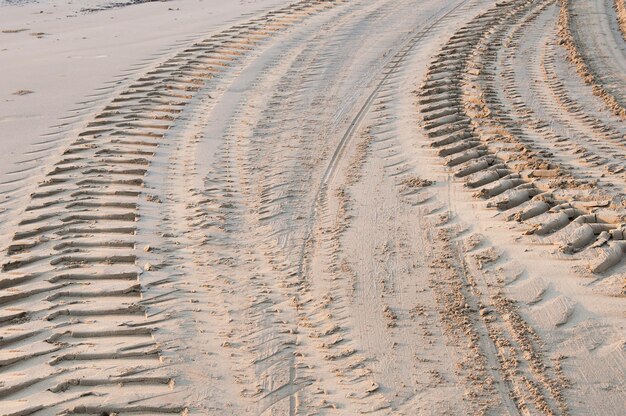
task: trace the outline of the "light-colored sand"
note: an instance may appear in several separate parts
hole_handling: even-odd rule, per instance
[[[523,414],[620,415],[626,407],[625,305],[626,191],[624,106],[626,46],[620,27],[620,7],[612,1],[472,0],[237,1],[187,0],[131,5],[100,10],[107,2],[54,2],[0,5],[0,242],[2,246],[0,281],[0,415],[106,414],[329,415],[379,414],[400,415]]]

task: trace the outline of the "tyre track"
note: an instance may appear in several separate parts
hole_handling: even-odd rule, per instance
[[[540,15],[550,2],[521,1],[504,3],[481,16],[454,35],[431,65],[429,73],[419,93],[425,128],[437,152],[454,171],[455,176],[463,178],[467,186],[477,190],[476,195],[489,201],[488,205],[502,211],[513,210],[519,219],[525,221],[537,216],[533,234],[544,235],[562,228],[569,222],[566,211],[575,218],[579,216],[574,210],[581,205],[571,200],[551,201],[552,197],[568,198],[568,193],[557,193],[550,178],[560,175],[563,168],[557,163],[551,163],[551,155],[532,137],[541,131],[524,133],[524,128],[510,117],[511,108],[516,108],[533,123],[533,117],[518,98],[520,93],[510,89],[514,76],[506,71],[512,66],[504,61],[504,69],[500,70],[499,50],[503,45],[514,48],[520,36],[516,33]],[[527,338],[530,329],[520,316],[511,310],[512,304],[498,292],[478,290],[475,294],[481,304],[488,310],[497,311],[506,325],[498,324],[499,320],[483,319],[490,337],[497,350],[503,377],[511,386],[511,392],[520,412],[567,413],[567,407],[556,375],[546,370],[539,338]],[[499,255],[486,249],[473,256],[481,260],[468,276],[480,276],[481,263],[496,261]],[[583,216],[576,223],[582,225],[598,217]],[[510,104],[506,104],[499,91],[506,91],[508,86]],[[518,365],[530,356],[528,369],[524,370]],[[495,82],[502,75],[504,82],[500,87]],[[476,45],[472,48],[461,49],[468,44]],[[444,76],[454,81],[445,82]]]
[[[622,140],[624,133],[620,122],[616,120],[612,120],[610,116],[601,118],[593,114],[598,111],[593,108],[586,108],[583,98],[574,98],[572,88],[567,86],[563,80],[568,75],[558,68],[564,64],[563,60],[559,55],[556,49],[556,43],[551,41],[544,47],[541,64],[542,68],[542,74],[546,81],[550,89],[551,95],[558,104],[569,113],[570,120],[574,120],[577,129],[588,134],[588,136],[598,138],[606,142],[611,147],[616,146],[620,151],[624,146]],[[584,85],[579,85],[579,91],[584,89]],[[618,170],[613,173],[619,173]]]
[[[554,0],[510,0],[487,9],[466,0],[423,8],[437,11],[427,20],[418,20],[423,3],[412,0],[366,0],[355,2],[302,1],[199,41],[181,43],[177,53],[148,70],[140,65],[128,71],[142,73],[131,81],[124,76],[81,104],[90,111],[103,100],[108,103],[72,138],[68,129],[33,151],[33,158],[66,139],[69,146],[32,193],[4,255],[0,280],[0,407],[1,414],[161,414],[165,413],[296,414],[313,412],[407,414],[425,409],[438,398],[414,400],[420,389],[405,382],[415,375],[440,393],[460,396],[454,408],[477,414],[568,414],[565,356],[553,356],[504,288],[522,275],[506,255],[463,226],[454,205],[437,202],[438,191],[420,189],[433,183],[418,177],[397,126],[404,108],[395,104],[408,59],[430,36],[441,36],[447,21],[466,22],[436,55],[417,97],[424,134],[443,163],[493,210],[526,228],[530,244],[558,244],[562,258],[592,258],[590,268],[602,278],[613,275],[626,250],[623,195],[614,193],[604,175],[623,172],[623,125],[605,114],[586,115],[594,104],[572,98],[586,95],[567,80],[553,31],[541,31],[557,17]],[[381,231],[387,244],[372,249],[377,275],[363,279],[374,284],[372,335],[362,333],[354,303],[371,300],[371,296],[356,299],[358,273],[350,256],[350,228],[355,227],[352,191],[367,172],[375,157],[384,196],[411,208],[397,208],[403,222],[386,219]],[[520,280],[529,286],[526,312],[559,338],[577,324],[581,305],[539,279]],[[410,356],[416,349],[401,342],[413,341],[418,324],[431,348],[451,350],[433,356],[455,358],[444,365]],[[427,304],[441,320],[433,323],[423,308],[399,297],[420,285],[429,285]],[[612,333],[591,320],[584,322],[590,343],[606,343]],[[371,337],[388,335],[391,358],[383,357]],[[611,359],[620,365],[623,354],[621,344],[609,346]],[[412,363],[416,368],[386,375],[397,363]],[[8,179],[5,187],[21,187],[20,179]],[[420,273],[420,283],[401,279]],[[365,201],[368,210],[381,201]]]
[[[346,279],[353,279],[349,265],[340,262],[341,245],[340,238],[347,225],[347,211],[350,203],[344,188],[339,187],[335,196],[338,200],[331,208],[328,204],[328,186],[341,160],[349,139],[357,129],[365,114],[371,111],[372,103],[378,103],[374,111],[381,114],[376,117],[382,120],[379,127],[383,128],[386,120],[394,118],[385,109],[385,97],[381,96],[382,88],[392,81],[392,77],[411,50],[426,34],[465,4],[461,2],[435,19],[433,23],[410,39],[390,61],[388,70],[384,71],[384,76],[353,121],[336,149],[322,178],[322,183],[316,197],[317,202],[314,206],[313,216],[319,216],[319,231],[315,231],[315,236],[309,235],[302,258],[305,275],[314,275],[319,277],[323,270],[342,275]],[[323,303],[323,308],[331,307],[339,311],[350,307],[342,299],[349,299],[349,295],[337,289],[332,289]],[[401,157],[386,167],[393,176],[404,177],[410,170],[404,163]],[[348,341],[343,325],[340,321],[339,325],[341,337],[335,337],[335,330],[324,336],[332,340],[327,344],[340,354],[343,347],[335,348],[336,339],[340,338],[342,346]],[[309,262],[315,257],[310,252],[312,246],[318,246],[314,250],[326,252],[330,262],[321,265]],[[483,392],[473,391],[472,401],[480,402],[479,397],[484,398]],[[352,376],[353,371],[342,370],[349,378],[363,379],[363,374]],[[387,307],[385,312],[393,324],[395,313]],[[478,377],[476,371],[485,371],[484,362],[482,367],[469,371],[473,377]],[[371,385],[372,393],[380,388],[375,381],[368,381]],[[487,400],[482,403],[482,411],[490,407]],[[508,398],[508,393],[502,393],[502,399]],[[492,387],[485,387],[490,396]],[[513,404],[507,404],[508,409],[514,409]],[[447,304],[441,308],[449,308],[453,305]],[[451,329],[449,333],[455,333],[458,329]],[[473,356],[468,362],[477,359]],[[350,170],[359,169],[351,166]],[[316,210],[323,214],[315,214]],[[403,182],[398,179],[398,185]],[[474,339],[478,341],[478,335]]]
[[[600,182],[603,188],[618,185],[615,180],[605,181],[606,172],[618,172],[624,167],[620,155],[624,147],[619,143],[611,140],[619,134],[615,129],[612,137],[608,135],[606,126],[599,127],[585,119],[581,121],[572,115],[567,106],[565,112],[559,104],[567,100],[554,84],[559,82],[556,78],[548,78],[545,72],[545,45],[552,42],[551,38],[523,34],[541,33],[534,30],[538,27],[545,27],[553,18],[554,7],[550,4],[546,3],[529,16],[517,29],[512,31],[505,42],[510,52],[502,56],[498,80],[494,87],[506,92],[503,97],[506,107],[513,109],[510,113],[514,120],[519,120],[518,129],[524,133],[526,140],[532,143],[533,149],[544,153],[546,158],[582,179]],[[521,87],[530,79],[535,80],[528,88]],[[597,143],[594,132],[605,139]],[[536,56],[543,57],[539,60],[533,59]],[[551,62],[552,70],[555,62]],[[529,59],[523,55],[530,55]]]
[[[332,400],[327,394],[329,387],[336,384],[330,380],[343,379],[341,363],[361,373],[338,391],[348,391],[348,397],[360,404],[362,408],[383,409],[385,405],[376,404],[377,394],[370,395],[371,384],[367,385],[367,372],[363,365],[363,360],[356,357],[345,336],[335,322],[334,314],[330,307],[333,297],[330,293],[321,300],[311,298],[308,294],[308,283],[302,281],[296,273],[289,247],[299,247],[300,243],[289,243],[296,239],[294,230],[281,230],[285,214],[292,211],[286,208],[291,204],[296,204],[301,191],[290,190],[294,183],[286,182],[277,185],[275,178],[283,177],[289,180],[289,161],[301,159],[297,154],[289,155],[294,150],[309,152],[314,149],[305,142],[307,135],[301,138],[294,136],[293,140],[302,140],[300,146],[294,147],[292,140],[282,153],[271,151],[265,155],[257,151],[248,156],[250,166],[255,166],[254,160],[277,160],[267,165],[267,173],[262,171],[258,181],[252,176],[245,183],[263,183],[271,178],[270,188],[261,187],[257,199],[262,202],[258,220],[265,230],[264,255],[272,268],[274,276],[278,273],[285,274],[283,288],[277,290],[284,293],[283,301],[274,301],[263,306],[263,311],[278,303],[284,322],[294,322],[295,328],[290,330],[295,341],[287,351],[293,350],[293,355],[297,358],[293,365],[294,371],[290,374],[305,374],[298,377],[306,379],[313,368],[319,379],[321,374],[325,377],[315,383],[312,376],[307,384],[311,384],[307,391],[320,395],[319,400],[298,392],[294,409],[346,407],[353,410],[353,404],[346,403],[341,405],[335,401],[342,396],[334,392]],[[254,134],[260,144],[274,137],[279,141],[275,146],[264,144],[263,148],[269,149],[280,148],[281,132],[289,130],[289,126],[297,121],[287,117],[283,120],[277,119],[275,114],[290,114],[303,103],[298,102],[298,94],[280,94],[269,101],[273,111],[265,118],[272,119],[271,125],[263,125]],[[314,84],[318,78],[314,73],[320,73],[324,67],[331,68],[336,73],[343,73],[326,62],[325,54],[309,58],[305,54],[298,59],[298,64],[312,69],[312,73],[304,77],[308,83]],[[303,124],[302,132],[316,131],[316,120],[333,118],[321,104],[331,98],[320,95],[310,101],[321,110],[314,110],[310,125]],[[373,9],[362,14],[368,19],[382,19],[392,13],[386,2],[378,2]],[[296,84],[280,84],[276,89],[280,91],[296,91],[309,88],[298,84],[300,74],[296,79],[285,79]],[[294,316],[290,316],[283,311],[295,307]],[[347,23],[346,31],[351,30],[352,23]],[[339,19],[332,27],[341,27]],[[335,37],[340,40],[345,36],[339,33]],[[269,280],[263,287],[271,287]],[[286,305],[290,298],[292,306]],[[343,61],[340,65],[350,65]],[[353,393],[361,390],[365,393]],[[363,381],[364,387],[359,386]]]
[[[267,104],[272,110],[265,115],[254,108],[246,114],[248,119],[262,121],[252,128],[244,122],[242,127],[234,130],[228,142],[238,144],[233,148],[228,145],[222,153],[224,158],[219,164],[225,176],[212,177],[209,183],[217,184],[226,177],[240,186],[229,186],[228,194],[235,194],[234,201],[246,201],[245,206],[254,206],[254,211],[239,223],[259,228],[249,237],[235,237],[235,240],[265,241],[260,247],[245,252],[243,262],[251,265],[249,273],[252,283],[237,284],[238,290],[250,293],[250,303],[231,312],[233,319],[244,323],[238,333],[244,334],[239,342],[235,335],[225,342],[238,353],[251,357],[254,365],[236,371],[243,380],[242,394],[260,403],[269,402],[271,407],[261,406],[259,411],[295,411],[299,409],[340,406],[332,400],[342,396],[334,392],[329,400],[325,395],[331,379],[347,380],[348,390],[358,392],[352,399],[364,410],[387,407],[376,403],[380,398],[367,375],[367,367],[350,346],[348,333],[335,326],[335,314],[329,312],[342,309],[341,305],[334,305],[337,296],[332,293],[322,299],[312,299],[307,284],[295,275],[290,249],[301,246],[297,234],[285,218],[292,210],[287,208],[297,203],[300,193],[289,188],[296,182],[288,178],[289,166],[303,158],[295,150],[309,152],[315,149],[307,142],[307,135],[316,131],[316,120],[328,118],[323,107],[324,95],[309,101],[325,112],[318,115],[316,109],[299,129],[305,133],[302,137],[283,137],[292,125],[298,125],[299,121],[288,116],[303,104],[301,94],[319,82],[315,74],[323,72],[328,53],[322,53],[317,58],[304,53],[297,58],[298,66],[312,69],[306,75],[293,70],[274,87],[279,93],[269,99]],[[301,380],[306,388],[289,394],[291,380]],[[382,12],[385,2],[380,3],[372,12],[372,18],[381,18],[391,12]],[[237,218],[239,210],[224,212],[224,217]],[[322,380],[311,383],[307,374],[317,374]],[[241,261],[232,265],[241,273]],[[277,407],[288,401],[296,406]],[[320,391],[318,401],[310,392]],[[344,39],[339,32],[336,36],[338,42]],[[258,167],[258,160],[266,161],[262,167]],[[297,177],[305,178],[306,174],[298,173]],[[333,27],[341,27],[339,19]],[[296,371],[280,369],[288,366]],[[299,139],[301,146],[293,146]],[[262,270],[272,270],[270,275]],[[310,166],[306,163],[298,169]],[[333,68],[333,72],[342,72]]]
[[[552,80],[545,74],[561,65],[540,57],[549,39],[542,34],[552,9],[551,2],[509,2],[499,7],[510,9],[472,35],[470,30],[452,38],[450,47],[477,42],[474,51],[467,51],[457,60],[449,59],[450,49],[446,50],[435,61],[419,95],[423,125],[434,149],[451,171],[501,216],[527,225],[527,244],[556,244],[564,255],[586,260],[592,272],[600,274],[596,282],[611,276],[619,277],[620,269],[612,269],[623,259],[623,181],[614,174],[613,181],[589,181],[590,172],[598,180],[605,176],[602,158],[613,161],[619,173],[624,148],[619,141],[620,122],[602,113],[603,123],[587,115],[588,101],[581,99],[579,108],[568,102],[572,83],[561,77]],[[578,333],[595,334],[612,352],[611,340],[619,335],[610,331],[600,336],[600,324],[587,315],[590,304],[581,293],[551,277],[544,279],[519,272],[512,278],[501,275],[495,283],[492,275],[498,275],[500,267],[513,267],[504,255],[492,247],[464,255],[467,274],[477,285],[476,295],[485,312],[483,319],[498,353],[501,369],[520,412],[555,414],[568,413],[570,407],[580,406],[573,400],[567,400],[569,384],[562,368],[577,376],[583,372],[592,377],[599,377],[592,367],[598,366],[609,372],[605,356],[578,350],[564,340]],[[511,292],[523,294],[524,314],[504,295],[507,291],[496,282],[506,282]],[[601,144],[584,137],[596,129],[602,129]],[[566,364],[561,351],[575,352],[576,364]],[[601,401],[621,400],[621,393],[602,396]],[[550,349],[544,347],[546,338],[551,344],[553,356],[548,360]],[[623,355],[611,353],[611,360],[623,361]],[[543,338],[529,325],[530,321],[538,328]],[[444,76],[458,81],[443,83]],[[576,91],[577,97],[584,97],[585,91]],[[595,412],[595,405],[589,405],[589,411]],[[567,82],[568,88],[559,89]]]
[[[39,139],[29,146],[32,150],[27,151],[15,164],[14,170],[5,173],[10,179],[0,184],[0,195],[3,199],[0,203],[0,226],[10,229],[16,222],[14,218],[20,209],[27,201],[27,196],[34,191],[36,183],[47,173],[44,168],[59,158],[60,154],[59,149],[65,149],[73,135],[78,134],[88,121],[100,113],[105,105],[117,94],[121,92],[146,70],[167,55],[174,55],[171,51],[191,42],[190,38],[176,42],[162,50],[152,54],[147,58],[131,66],[120,75],[109,81],[105,82],[105,86],[94,89],[94,93],[86,96],[86,100],[75,103],[76,107],[68,111],[68,115],[59,119],[59,123],[50,127],[49,132],[41,135]],[[9,245],[6,238],[0,243],[4,246]],[[6,236],[11,237],[7,231]],[[36,175],[37,181],[33,180]]]
[[[159,65],[131,84],[107,105],[69,146],[33,194],[13,237],[13,243],[6,249],[2,281],[2,338],[1,365],[5,414],[28,414],[43,409],[73,413],[120,412],[181,413],[185,405],[160,399],[169,394],[174,387],[172,372],[162,366],[162,347],[153,336],[163,310],[155,310],[147,288],[155,284],[150,273],[160,266],[146,264],[141,272],[135,246],[138,221],[140,217],[137,207],[152,160],[173,122],[183,115],[187,105],[203,90],[211,87],[210,81],[233,65],[257,43],[327,7],[323,2],[301,2],[267,15],[251,25],[198,42]],[[135,384],[154,386],[148,396],[131,387]],[[35,379],[33,374],[46,374]]]
[[[457,68],[468,68],[467,80],[469,87],[442,87],[434,77],[447,70],[435,63],[432,67],[433,76],[426,81],[422,101],[426,129],[440,155],[446,157],[446,164],[456,170],[455,176],[464,178],[468,186],[477,190],[476,195],[489,200],[488,206],[504,211],[511,211],[510,217],[529,223],[533,227],[528,231],[538,236],[549,235],[573,222],[558,242],[567,251],[578,251],[595,242],[594,235],[603,234],[594,247],[600,260],[591,264],[592,271],[601,272],[616,264],[621,259],[620,208],[619,196],[612,203],[610,195],[598,192],[589,199],[576,190],[590,187],[578,178],[555,180],[551,178],[563,177],[564,167],[562,160],[554,157],[552,147],[547,147],[532,137],[546,135],[545,130],[539,129],[525,133],[527,126],[544,126],[519,101],[509,105],[520,108],[520,114],[532,122],[521,125],[510,117],[508,108],[496,92],[500,89],[490,71],[497,73],[497,68],[490,68],[497,56],[496,52],[504,40],[504,32],[496,35],[496,41],[486,47],[494,52],[485,54],[486,60],[474,59],[465,64],[453,64]],[[445,108],[466,107],[465,111],[448,113],[437,108],[440,102],[448,103]],[[506,86],[514,89],[511,76],[505,73]],[[603,245],[614,229],[615,243]],[[548,134],[548,140],[558,141],[558,137]],[[512,93],[513,100],[520,95]],[[598,209],[606,206],[608,210]]]
[[[568,52],[568,58],[576,68],[583,81],[592,87],[595,95],[599,96],[613,113],[623,118],[626,114],[622,93],[623,89],[624,57],[615,43],[615,39],[606,32],[606,27],[601,26],[605,18],[602,13],[586,12],[585,7],[601,7],[598,3],[592,4],[586,4],[576,1],[562,0],[559,21],[559,33],[561,40]],[[605,40],[592,45],[588,45],[589,39],[601,39]],[[581,21],[587,16],[592,17],[593,21],[586,25]],[[592,31],[593,36],[582,36],[587,31]]]
[[[235,110],[235,122],[229,122],[224,144],[216,156],[215,169],[207,179],[208,190],[198,194],[202,201],[187,203],[186,214],[175,213],[171,216],[186,216],[188,225],[199,237],[193,255],[181,263],[197,263],[199,267],[210,267],[218,279],[208,279],[209,285],[218,288],[216,295],[221,297],[230,319],[233,330],[221,335],[223,351],[233,351],[227,359],[232,362],[233,376],[240,385],[240,398],[250,402],[247,411],[259,413],[290,412],[309,406],[324,408],[328,403],[309,403],[303,390],[311,385],[313,379],[308,375],[310,366],[301,358],[309,354],[297,341],[297,333],[293,324],[297,319],[292,309],[294,285],[288,272],[286,256],[267,240],[275,238],[275,234],[259,232],[257,224],[268,224],[273,218],[267,213],[272,203],[282,203],[287,198],[271,196],[274,188],[263,189],[267,177],[276,178],[279,174],[256,173],[254,167],[258,160],[270,160],[282,156],[273,151],[264,156],[260,155],[261,149],[274,149],[280,145],[281,130],[288,131],[282,124],[292,122],[289,116],[296,106],[304,105],[301,91],[305,84],[321,81],[317,75],[326,58],[319,56],[322,45],[313,40],[314,48],[303,48],[303,39],[285,42],[285,50],[279,59],[274,59],[270,70],[262,69],[262,75],[253,84],[255,89],[280,91],[267,102],[271,109],[265,116],[248,103]],[[333,19],[333,27],[341,32],[343,22],[365,12],[349,7]],[[190,177],[197,173],[184,167],[192,163],[190,157],[172,157],[175,164],[188,173],[173,175],[180,178]],[[200,125],[207,124],[209,110],[203,109],[191,120]],[[293,157],[286,157],[266,165],[280,172],[289,166],[283,161]],[[233,286],[240,293],[246,293],[247,302],[240,306],[233,297]],[[251,133],[249,120],[267,120],[254,127],[255,131]],[[219,224],[198,220],[209,216],[221,219]],[[219,230],[203,237],[199,227]],[[191,189],[188,185],[174,186],[165,187],[174,190]],[[260,247],[248,247],[250,241],[261,241]],[[189,297],[203,299],[195,290]],[[240,279],[229,279],[229,273],[239,275]],[[181,229],[180,223],[174,223],[171,230]],[[326,33],[314,37],[322,39],[330,34]],[[212,212],[206,209],[211,206],[218,208]],[[188,198],[178,195],[179,202]],[[185,246],[184,237],[177,240]],[[258,207],[250,212],[246,207]],[[303,73],[301,67],[311,68]],[[272,126],[282,126],[280,131]],[[246,140],[254,140],[252,146]]]

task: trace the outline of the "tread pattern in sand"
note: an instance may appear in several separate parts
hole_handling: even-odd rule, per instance
[[[2,415],[26,415],[42,409],[68,412],[72,414],[136,412],[161,413],[180,413],[186,408],[175,387],[174,374],[163,362],[163,347],[154,336],[161,323],[172,318],[150,294],[150,287],[159,285],[149,273],[159,269],[159,264],[138,264],[138,252],[143,247],[136,247],[137,222],[141,214],[137,208],[142,198],[152,198],[144,192],[144,179],[150,172],[151,162],[162,141],[167,140],[168,131],[190,102],[202,94],[208,94],[221,73],[234,66],[257,45],[279,32],[296,24],[312,14],[333,6],[333,2],[303,1],[194,44],[134,80],[97,115],[67,148],[39,185],[22,214],[11,244],[5,251],[1,279],[0,356]],[[134,389],[135,384],[151,388]]]

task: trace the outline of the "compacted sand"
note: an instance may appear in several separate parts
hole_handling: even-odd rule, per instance
[[[303,0],[124,2],[2,1],[0,12],[0,415],[383,415],[623,415],[626,408],[626,32],[624,0]]]

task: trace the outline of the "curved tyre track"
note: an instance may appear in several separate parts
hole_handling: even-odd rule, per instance
[[[585,260],[593,273],[609,275],[624,257],[624,224],[623,163],[622,124],[606,114],[600,114],[603,122],[580,111],[591,104],[589,95],[576,106],[569,97],[573,92],[556,76],[566,64],[554,50],[554,36],[540,28],[556,24],[556,9],[552,1],[513,1],[500,4],[457,32],[432,62],[426,78],[418,94],[424,129],[432,147],[452,173],[474,192],[474,197],[485,200],[487,208],[498,210],[498,216],[523,223],[529,244],[555,244],[564,259],[572,255]],[[501,314],[505,326],[486,321],[489,336],[497,348],[501,369],[520,412],[568,413],[565,389],[569,383],[549,368],[541,339],[513,308],[515,304],[499,293],[492,293],[491,297],[480,296],[481,303]],[[576,302],[579,294],[568,288],[554,288],[545,284],[527,300],[529,315],[548,328],[568,327],[570,331],[593,331],[594,324],[577,314],[588,301]],[[490,263],[502,256],[492,249],[487,249],[475,256]],[[528,278],[524,290],[529,290],[539,280]],[[483,267],[480,262],[471,275],[480,276]],[[528,358],[526,370],[518,366]],[[490,292],[489,284],[478,293]]]
[[[196,43],[144,74],[118,95],[80,132],[35,191],[16,229],[2,265],[1,296],[2,354],[1,358],[3,414],[28,414],[41,410],[76,414],[133,412],[180,413],[186,406],[177,393],[172,371],[162,364],[163,348],[153,335],[163,321],[171,318],[164,309],[155,308],[149,287],[159,284],[150,277],[160,266],[156,264],[138,264],[136,237],[140,198],[145,197],[143,186],[154,156],[168,131],[192,101],[209,92],[221,74],[236,64],[258,44],[311,15],[330,7],[333,3],[301,2],[266,15],[262,18]]]
[[[1,184],[3,228],[12,231],[2,255],[0,282],[0,414],[222,414],[261,415],[332,414],[568,414],[584,410],[597,413],[619,407],[623,394],[613,380],[623,379],[625,358],[617,311],[626,245],[624,133],[621,77],[623,40],[609,14],[586,16],[585,10],[603,11],[611,1],[545,0],[460,0],[456,1],[380,0],[337,1],[303,0],[194,41],[186,40],[124,74],[88,98],[76,111],[97,108],[80,130],[66,118],[32,152],[36,157],[64,144],[63,155],[45,165],[45,178],[37,183],[18,172]],[[596,300],[612,293],[605,314]],[[552,273],[537,276],[539,258]],[[594,403],[585,408],[577,394]],[[27,199],[19,194],[25,189],[34,189]]]
[[[488,200],[488,205],[503,212],[511,211],[510,217],[530,224],[529,233],[542,237],[563,229],[567,229],[556,242],[567,252],[579,251],[592,244],[599,255],[599,260],[591,263],[592,270],[601,272],[620,261],[622,244],[621,229],[622,217],[620,197],[600,190],[595,195],[585,192],[591,185],[585,175],[597,166],[597,177],[603,176],[603,162],[590,163],[598,158],[598,148],[590,147],[591,142],[585,141],[572,154],[558,148],[563,139],[558,134],[558,118],[550,96],[544,101],[540,98],[533,106],[544,102],[549,106],[546,110],[535,110],[525,105],[521,90],[516,90],[515,77],[505,55],[502,71],[497,68],[497,49],[505,42],[510,46],[518,45],[515,32],[505,41],[505,32],[494,33],[484,32],[476,35],[484,39],[491,38],[486,54],[473,56],[465,63],[441,65],[438,61],[431,68],[432,74],[424,85],[421,102],[424,114],[425,127],[440,155],[445,157],[447,165],[454,168],[456,176],[464,178],[468,187],[476,189],[476,195]],[[435,79],[437,74],[447,72],[451,66],[458,70],[469,69],[464,82],[470,87],[447,85]],[[510,18],[521,18],[527,9],[529,13],[534,2],[528,2],[525,9],[512,9]],[[568,112],[564,116],[564,135],[571,135]],[[615,148],[614,162],[620,166],[622,150],[620,146]],[[449,112],[444,109],[464,105],[464,112]],[[551,112],[550,122],[538,115],[538,111]],[[612,235],[615,242],[605,246],[606,237]],[[530,90],[542,94],[546,89],[538,86]],[[581,153],[584,157],[581,170],[577,170]],[[531,17],[535,19],[545,6],[541,6]],[[599,235],[599,243],[594,244],[594,235]],[[537,71],[524,77],[538,77]],[[464,40],[453,40],[451,46]],[[439,103],[443,102],[446,106],[442,111]],[[508,97],[498,91],[507,91]],[[529,24],[522,20],[523,27]]]
[[[623,38],[612,26],[608,2],[601,0],[589,2],[564,0],[561,3],[561,12],[559,24],[561,38],[569,53],[569,57],[586,83],[592,86],[595,94],[602,98],[610,109],[617,115],[623,118],[626,113],[623,94],[626,69],[626,46]]]

